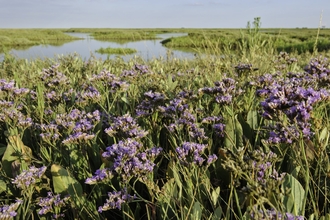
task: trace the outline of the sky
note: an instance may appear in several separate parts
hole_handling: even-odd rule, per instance
[[[100,0],[0,0],[0,28],[77,28],[81,27],[92,28],[245,28],[248,21],[252,22],[255,17],[261,17],[261,28],[295,28],[300,27],[316,28],[320,26],[330,27],[330,0],[212,0]]]

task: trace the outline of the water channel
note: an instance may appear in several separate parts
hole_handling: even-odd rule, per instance
[[[24,50],[20,50],[12,49],[9,53],[15,57],[20,58],[31,60],[31,59],[42,58],[40,59],[48,58],[52,59],[63,55],[67,55],[75,53],[79,54],[83,59],[89,59],[93,53],[94,57],[105,59],[113,59],[119,56],[123,58],[126,62],[127,61],[135,56],[143,58],[144,60],[148,60],[161,57],[165,58],[170,55],[172,57],[180,59],[185,58],[189,59],[194,57],[194,53],[185,52],[177,50],[172,50],[165,47],[160,43],[162,40],[173,37],[177,37],[186,35],[186,33],[172,33],[160,34],[156,36],[160,39],[154,40],[145,40],[130,42],[121,43],[108,41],[102,41],[96,40],[87,33],[67,33],[70,35],[81,38],[81,39],[65,43],[59,46],[47,45],[41,45],[33,46],[29,48]],[[138,52],[130,55],[115,55],[99,54],[94,51],[102,47],[105,48],[109,47],[116,48],[129,48],[136,49]],[[0,54],[0,61],[4,60],[4,54]]]

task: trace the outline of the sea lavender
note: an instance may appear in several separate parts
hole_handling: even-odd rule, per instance
[[[206,94],[214,96],[215,103],[216,102],[220,104],[228,104],[232,103],[232,97],[238,95],[236,92],[236,81],[233,79],[229,78],[225,78],[221,81],[218,81],[214,83],[215,85],[215,87],[206,87],[199,89],[199,93]]]
[[[39,181],[44,174],[47,168],[46,166],[40,167],[41,168],[37,168],[34,166],[30,166],[28,170],[24,170],[22,173],[15,177],[15,179],[11,182],[14,184],[19,188],[24,189],[28,188],[31,185],[33,185]]]
[[[303,81],[295,77],[274,81],[269,81],[264,88],[257,90],[257,95],[264,97],[266,99],[260,103],[264,111],[261,115],[267,119],[282,121],[284,115],[288,118],[289,125],[284,127],[289,127],[290,129],[289,135],[293,137],[299,137],[296,131],[301,131],[305,138],[310,138],[312,134],[310,131],[310,115],[315,104],[323,100],[327,100],[329,97],[329,92],[323,89],[317,90],[311,87],[302,87]],[[289,143],[291,143],[292,139],[287,137],[288,135],[284,133],[278,133],[278,137],[277,139],[276,134],[273,130],[270,134],[269,142],[274,143],[283,143],[282,141]],[[278,127],[279,123],[276,130],[286,130]]]
[[[40,75],[41,80],[43,81],[45,86],[49,88],[62,88],[70,84],[70,82],[68,78],[62,73],[57,71],[59,65],[53,65],[48,69],[44,69]]]
[[[111,169],[107,168],[102,168],[104,169],[100,169],[96,170],[95,175],[91,177],[86,179],[85,183],[91,185],[96,184],[98,182],[106,181],[110,181],[114,175],[114,174]]]
[[[188,109],[188,104],[186,104],[186,100],[182,98],[173,98],[175,99],[171,100],[168,106],[160,106],[158,107],[162,115],[166,118],[168,118],[173,119],[178,117],[184,110]]]
[[[17,199],[16,202],[9,205],[4,205],[1,207],[0,208],[0,219],[13,219],[17,214],[16,210],[18,209],[19,205],[23,204],[23,200]]]
[[[125,91],[128,89],[129,85],[126,81],[123,81],[118,77],[105,70],[104,70],[99,73],[100,74],[94,75],[90,78],[90,83],[91,81],[94,85],[96,83],[94,82],[99,82],[105,87],[110,89],[110,92],[115,92],[119,90]]]
[[[196,123],[196,117],[187,109],[185,109],[180,115],[180,117],[176,118],[175,118],[174,122],[166,126],[169,131],[173,133],[174,132],[179,132],[186,131],[190,137],[196,140],[207,140],[208,138],[205,134],[204,129],[199,127]]]
[[[136,197],[135,195],[131,196],[133,195],[128,194],[127,189],[125,188],[120,191],[118,191],[108,192],[108,198],[106,201],[106,203],[98,208],[98,212],[101,213],[108,210],[113,209],[118,209],[120,210],[122,206],[122,204],[127,203],[133,201]]]
[[[2,113],[1,111],[0,114],[0,121],[10,125],[14,127],[17,127],[24,130],[25,129],[32,126],[34,124],[31,118],[26,116],[21,112],[20,113],[20,108],[11,108],[7,109],[3,109]]]
[[[108,160],[112,161],[112,166],[110,167],[110,171],[115,172],[122,177],[123,181],[128,181],[131,177],[135,176],[136,177],[140,177],[144,178],[145,174],[152,172],[153,168],[156,165],[152,162],[155,158],[163,150],[160,148],[154,148],[150,150],[143,151],[143,145],[137,140],[130,138],[126,139],[118,142],[118,144],[114,144],[106,148],[106,151],[102,155],[103,157],[108,159]],[[94,179],[98,179],[98,177],[93,177]]]
[[[94,87],[90,85],[84,85],[83,88],[83,90],[77,93],[76,98],[76,103],[81,104],[79,105],[83,104],[96,103],[100,101],[101,99],[101,93]]]
[[[284,214],[276,210],[272,209],[268,209],[266,210],[254,210],[251,212],[251,216],[253,219],[268,220],[304,220],[304,217],[302,216],[296,216],[291,213],[284,213]]]
[[[144,99],[136,108],[136,113],[138,117],[153,115],[152,114],[156,109],[157,111],[157,107],[163,104],[164,104],[165,99],[165,95],[161,93],[149,91],[144,93]]]
[[[145,137],[148,133],[149,132],[143,130],[137,123],[135,119],[128,114],[125,114],[125,115],[117,117],[113,117],[112,122],[109,127],[105,129],[105,133],[112,137],[116,137],[121,139],[124,138],[137,138],[139,139]]]
[[[207,145],[203,144],[200,144],[192,142],[184,142],[181,146],[176,148],[176,151],[178,155],[180,162],[185,165],[188,166],[191,164],[196,164],[194,165],[202,166],[204,163],[205,159],[202,157],[205,149],[206,149]],[[206,161],[208,165],[215,161],[217,158],[217,156],[213,154],[208,157]]]
[[[130,77],[139,75],[143,75],[149,73],[150,73],[149,67],[148,66],[139,64],[135,64],[131,70],[124,70],[121,75],[123,77]]]
[[[59,194],[54,195],[52,192],[48,192],[46,197],[42,197],[38,199],[38,203],[37,203],[41,208],[38,212],[39,215],[44,215],[48,213],[52,213],[54,214],[53,217],[64,217],[64,216],[63,212],[62,214],[59,213],[61,208],[66,206],[67,205],[70,198],[69,196],[65,196],[65,197],[61,199],[61,195]]]

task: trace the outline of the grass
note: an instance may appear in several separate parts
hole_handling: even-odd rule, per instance
[[[123,55],[136,53],[137,51],[136,49],[128,48],[113,48],[110,47],[106,48],[101,48],[95,51],[96,52],[102,54],[114,54]]]
[[[59,41],[61,41],[76,40],[77,38],[68,35],[63,33],[64,32],[59,29],[0,29],[0,46],[26,46],[42,44],[48,44],[55,43]]]
[[[302,216],[306,219],[326,219],[330,216],[329,185],[329,95],[329,62],[323,57],[330,57],[329,51],[279,53],[273,42],[265,43],[264,37],[258,26],[253,25],[244,33],[238,33],[242,39],[237,46],[217,47],[207,42],[215,55],[196,56],[195,59],[160,58],[147,61],[137,57],[127,62],[119,58],[102,60],[91,57],[86,61],[76,54],[49,59],[28,61],[7,55],[0,65],[0,154],[1,158],[0,189],[2,206],[8,205],[16,214],[16,219],[50,219],[64,213],[66,219],[260,219],[264,218],[275,219],[280,215]],[[53,203],[55,194],[61,202]]]

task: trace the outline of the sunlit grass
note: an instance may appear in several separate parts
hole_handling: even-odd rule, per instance
[[[136,49],[128,48],[113,48],[110,47],[106,48],[100,48],[94,52],[96,52],[102,54],[114,54],[123,55],[136,53],[137,51]]]

